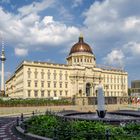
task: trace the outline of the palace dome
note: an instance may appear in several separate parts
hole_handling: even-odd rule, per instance
[[[69,55],[72,55],[70,54],[80,52],[84,52],[88,53],[93,54],[91,47],[86,43],[84,41],[83,37],[81,36],[80,35],[78,43],[74,44],[71,49]]]

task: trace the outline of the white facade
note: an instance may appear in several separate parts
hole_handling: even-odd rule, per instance
[[[128,76],[127,72],[118,69],[110,68],[100,68],[96,66],[96,60],[94,54],[88,50],[87,51],[88,47],[81,43],[80,45],[83,45],[83,48],[74,48],[71,52],[67,58],[67,64],[56,64],[44,62],[27,61],[23,61],[18,67],[13,75],[6,82],[6,93],[9,97],[14,98],[58,98],[78,96],[82,97],[89,96],[96,96],[95,86],[101,82],[104,88],[105,96],[127,96],[128,82]],[[78,51],[75,49],[79,49]]]

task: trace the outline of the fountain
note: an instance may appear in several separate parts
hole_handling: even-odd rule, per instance
[[[97,91],[98,95],[97,93],[97,110],[96,110],[99,118],[104,118],[106,114],[105,106],[105,102],[103,88],[102,84],[100,83],[98,86]]]
[[[118,124],[130,122],[140,122],[140,113],[139,111],[129,110],[119,110],[111,112],[107,112],[107,110],[105,108],[105,100],[104,95],[103,86],[100,81],[98,86],[96,87],[97,95],[97,108],[96,112],[98,113],[92,112],[83,112],[71,111],[73,110],[69,111],[64,111],[63,113],[63,111],[58,114],[59,116],[64,117],[68,119],[76,119],[83,120],[98,121],[107,122],[111,124]]]

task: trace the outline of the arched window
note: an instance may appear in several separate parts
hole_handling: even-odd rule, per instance
[[[77,58],[77,62],[79,62],[79,58]]]

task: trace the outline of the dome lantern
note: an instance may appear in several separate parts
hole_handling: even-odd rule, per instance
[[[91,47],[86,43],[85,44],[83,36],[80,36],[79,39],[78,43],[74,44],[71,49],[69,55],[71,55],[73,53],[85,52],[88,53],[93,54]]]

